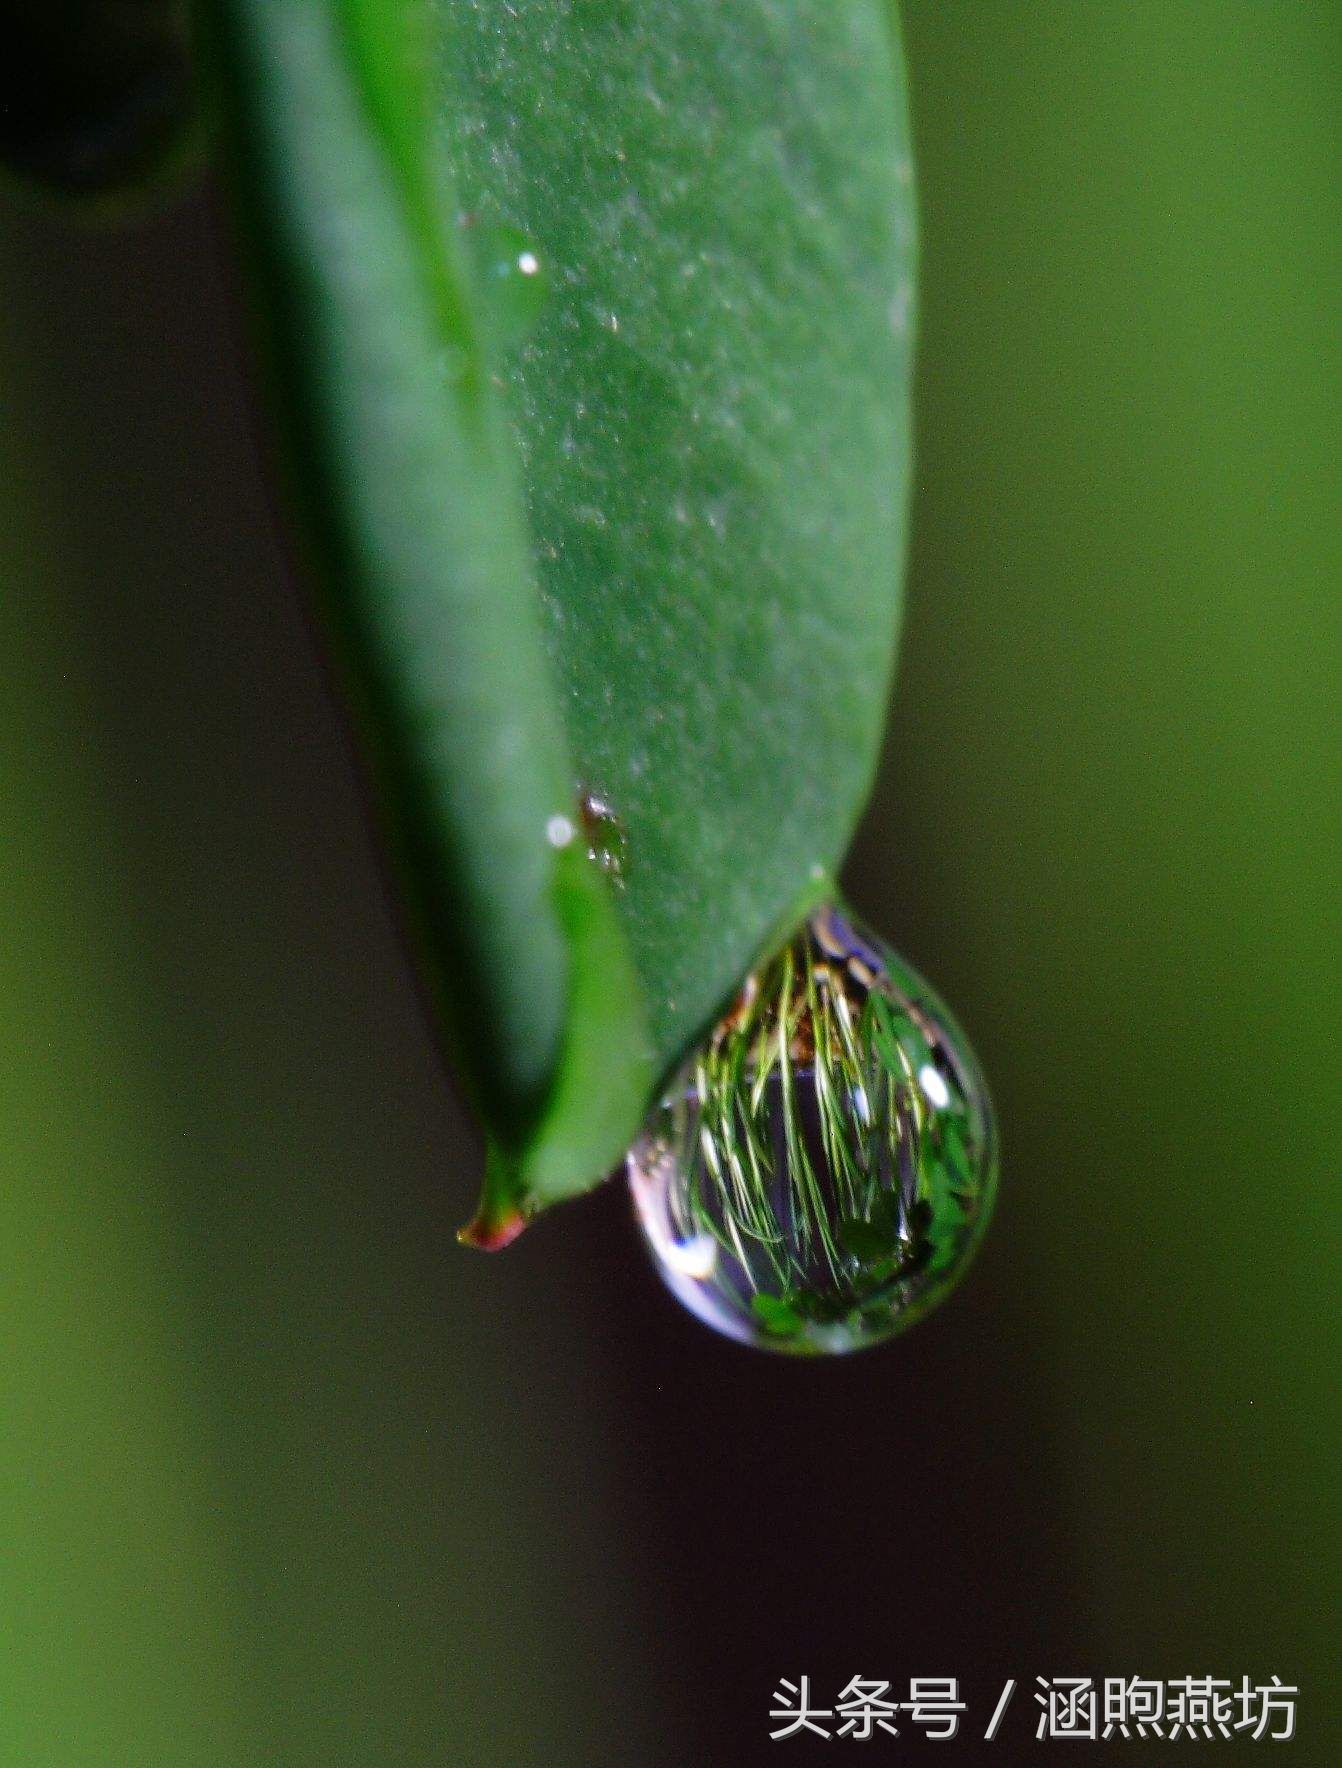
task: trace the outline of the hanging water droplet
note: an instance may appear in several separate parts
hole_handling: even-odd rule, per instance
[[[536,247],[520,230],[506,225],[482,222],[471,213],[460,217],[483,293],[490,330],[497,344],[506,349],[523,341],[536,323],[549,295],[549,281],[543,261]]]
[[[585,790],[580,794],[579,805],[589,857],[614,884],[621,887],[625,880],[629,849],[628,836],[623,824],[605,799],[591,790]]]
[[[937,997],[894,953],[833,907],[816,912],[792,942],[749,979],[735,1006],[676,1080],[627,1158],[630,1185],[639,1222],[665,1281],[682,1302],[708,1324],[739,1341],[798,1354],[842,1353],[886,1340],[937,1305],[962,1273],[986,1224],[997,1181],[996,1135],[990,1102],[973,1052]]]

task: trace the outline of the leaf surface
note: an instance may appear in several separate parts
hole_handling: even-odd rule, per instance
[[[824,888],[841,859],[875,765],[894,648],[908,467],[907,400],[912,241],[910,171],[896,45],[878,0],[669,0],[655,8],[602,0],[536,5],[438,3],[421,12],[382,0],[208,0],[217,68],[293,449],[354,691],[364,707],[431,968],[496,1147],[479,1236],[497,1243],[534,1207],[597,1181],[630,1140],[651,1090],[728,997],[763,944]],[[584,860],[580,799],[586,790],[613,808],[628,842],[620,888]]]
[[[675,0],[654,8],[609,0],[567,5],[438,5],[445,138],[468,224],[508,228],[531,243],[552,292],[532,336],[502,364],[522,461],[549,648],[578,769],[626,823],[630,857],[621,905],[661,1063],[673,1061],[733,988],[767,934],[842,857],[879,747],[895,636],[908,458],[907,398],[913,233],[907,135],[890,22],[882,5],[844,0]]]

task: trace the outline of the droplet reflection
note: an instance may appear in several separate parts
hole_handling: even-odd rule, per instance
[[[969,1261],[992,1207],[997,1167],[995,1126],[983,1078],[969,1045],[940,1001],[898,957],[835,908],[816,912],[793,941],[750,978],[735,1005],[677,1079],[627,1159],[637,1218],[664,1280],[681,1301],[711,1327],[743,1342],[795,1354],[842,1353],[883,1341],[924,1315],[949,1292]]]

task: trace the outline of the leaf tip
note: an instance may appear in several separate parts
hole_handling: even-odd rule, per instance
[[[518,1206],[510,1205],[501,1208],[485,1203],[469,1223],[458,1230],[457,1239],[460,1244],[485,1252],[501,1251],[511,1244],[529,1224],[530,1215]]]

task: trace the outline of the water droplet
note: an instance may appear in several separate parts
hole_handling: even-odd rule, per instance
[[[715,1329],[745,1343],[796,1354],[838,1353],[882,1342],[920,1318],[948,1293],[968,1263],[990,1212],[997,1180],[996,1132],[986,1087],[973,1053],[941,1002],[895,953],[832,906],[815,913],[792,942],[750,977],[735,1005],[676,1079],[627,1159],[637,1218],[666,1284],[689,1309]]]
[[[590,790],[584,790],[580,796],[580,810],[584,834],[587,840],[589,857],[614,884],[623,886],[628,863],[628,836],[623,824],[603,797]]]
[[[489,325],[495,341],[505,349],[519,344],[533,328],[548,298],[549,280],[544,263],[534,243],[519,230],[505,225],[481,222],[469,212],[460,217],[484,297]]]

